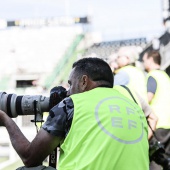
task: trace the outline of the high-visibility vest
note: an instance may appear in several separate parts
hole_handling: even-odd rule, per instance
[[[148,73],[147,77],[151,76],[155,79],[157,84],[157,88],[154,96],[150,104],[151,107],[158,118],[158,122],[156,127],[158,128],[162,128],[169,129],[170,127],[170,79],[169,77],[164,71],[160,70],[153,70]]]
[[[147,89],[146,82],[146,78],[144,73],[141,69],[134,66],[128,65],[123,67],[116,71],[118,72],[115,73],[119,73],[120,71],[124,71],[128,74],[129,78],[129,83],[125,85],[132,88],[147,102],[148,102],[147,95]]]
[[[147,123],[144,114],[141,109],[137,104],[120,93],[112,88],[107,88],[99,87],[92,90],[85,92],[77,94],[71,95],[74,105],[74,113],[71,127],[69,132],[67,136],[61,146],[60,151],[59,165],[58,170],[148,170],[149,168],[148,148],[147,129]]]

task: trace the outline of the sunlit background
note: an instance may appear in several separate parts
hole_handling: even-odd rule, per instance
[[[170,38],[169,33],[169,0],[105,0],[33,0],[0,0],[0,92],[6,92],[7,94],[28,95],[42,95],[48,97],[51,87],[61,85],[67,89],[67,79],[73,62],[84,57],[95,56],[100,57],[107,61],[109,57],[121,46],[138,46],[140,50],[140,56],[139,61],[142,61],[142,53],[148,49],[153,48],[160,48],[164,58],[163,59],[162,68],[169,73],[170,60],[168,56],[169,52],[169,42]],[[9,142],[9,138],[7,132],[1,126],[0,147],[0,170],[9,170],[22,165],[19,159]],[[29,140],[32,140],[36,133],[35,125],[29,120],[34,119],[34,115],[30,116],[19,116],[14,119],[20,127],[22,127],[23,133],[27,136]],[[0,104],[4,104],[2,100],[2,96],[0,96]],[[44,120],[46,115],[49,113],[44,113]]]

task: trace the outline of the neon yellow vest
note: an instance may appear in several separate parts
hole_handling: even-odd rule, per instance
[[[148,148],[147,129],[147,125],[145,117],[139,106],[129,99],[122,95],[117,91],[111,88],[96,88],[85,93],[76,94],[71,96],[74,104],[74,114],[72,124],[69,132],[62,145],[61,146],[58,170],[149,170]]]
[[[137,68],[138,67],[130,66],[131,65],[120,68],[122,69],[117,70],[117,74],[118,72],[123,70],[124,71],[128,74],[129,78],[129,84],[128,82],[127,86],[132,88],[147,102],[148,102],[147,95],[146,77],[145,76],[141,69]]]
[[[169,129],[170,127],[170,79],[168,75],[163,71],[159,70],[154,70],[148,73],[148,77],[151,76],[155,79],[157,83],[157,87],[156,92],[153,99],[152,100],[150,104],[151,107],[156,115],[157,115],[158,119],[157,128],[162,128]]]

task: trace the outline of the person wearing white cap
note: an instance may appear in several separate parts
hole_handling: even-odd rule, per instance
[[[136,48],[132,46],[124,46],[126,47],[121,47],[118,51],[117,56],[117,60],[118,68],[120,69],[117,69],[116,74],[114,78],[114,85],[124,85],[128,86],[132,88],[147,102],[148,102],[147,97],[146,80],[144,72],[139,68],[136,67],[135,64],[139,57],[139,55]]]

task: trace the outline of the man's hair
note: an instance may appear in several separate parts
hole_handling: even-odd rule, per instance
[[[74,68],[77,75],[78,76],[87,75],[92,80],[98,82],[99,87],[100,85],[110,87],[112,88],[113,86],[113,74],[111,69],[107,62],[99,58],[84,58],[77,61],[73,64],[72,68]]]
[[[148,51],[147,54],[147,58],[153,58],[153,60],[156,64],[160,65],[161,63],[161,56],[159,52],[154,50],[152,51]]]

